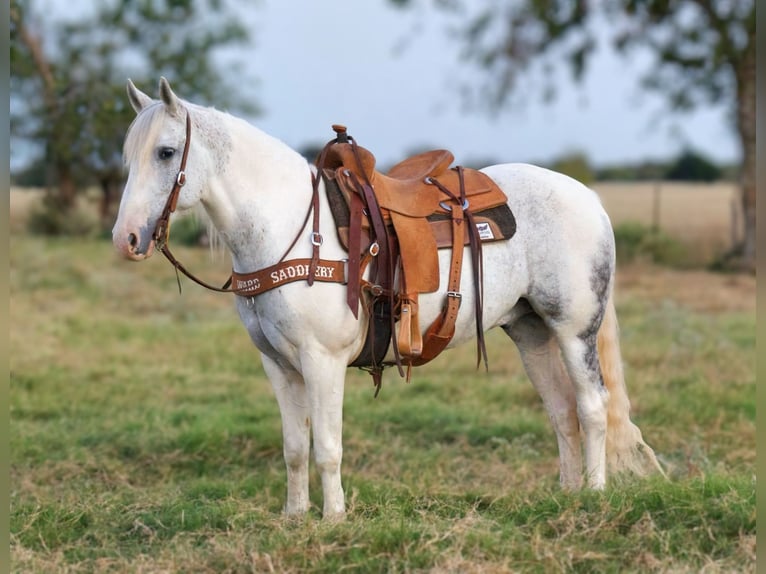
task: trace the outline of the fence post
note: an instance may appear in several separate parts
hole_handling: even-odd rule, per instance
[[[658,233],[660,229],[661,203],[661,184],[659,181],[655,181],[653,192],[652,217],[652,225],[651,225],[653,233]]]

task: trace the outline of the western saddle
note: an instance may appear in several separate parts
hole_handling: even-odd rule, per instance
[[[515,221],[501,189],[484,173],[459,166],[449,169],[454,157],[448,150],[432,150],[407,158],[383,174],[375,169],[375,158],[371,152],[357,145],[344,126],[332,125],[337,136],[324,147],[316,162],[318,175],[323,177],[341,243],[348,251],[347,304],[357,317],[360,301],[371,317],[364,350],[352,365],[369,370],[379,391],[384,357],[391,341],[399,373],[405,375],[401,365],[406,365],[408,381],[411,368],[432,360],[446,347],[453,335],[461,300],[460,285],[464,248],[468,244],[472,258],[477,344],[477,365],[486,360],[482,321],[482,242],[509,239],[515,233]],[[436,292],[440,287],[438,248],[452,248],[445,304],[441,314],[422,337],[419,321],[418,294]],[[362,277],[369,267],[368,280]]]

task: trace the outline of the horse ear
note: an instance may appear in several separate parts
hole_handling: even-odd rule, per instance
[[[140,113],[145,108],[154,101],[150,97],[139,90],[130,79],[128,79],[127,86],[127,92],[130,103],[136,113]]]
[[[171,88],[167,79],[163,75],[160,79],[159,86],[160,98],[167,108],[170,114],[175,114],[179,107],[179,99]]]

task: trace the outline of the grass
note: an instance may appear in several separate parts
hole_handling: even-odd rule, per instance
[[[623,349],[636,421],[667,467],[672,480],[612,481],[605,493],[564,493],[558,488],[556,442],[540,402],[523,373],[517,353],[501,332],[489,335],[490,373],[475,372],[472,347],[457,349],[416,370],[409,386],[388,371],[377,400],[367,374],[349,370],[344,427],[344,482],[350,514],[343,524],[322,523],[320,489],[316,472],[311,477],[312,510],[304,520],[286,520],[281,513],[285,491],[279,413],[255,352],[226,295],[210,294],[186,281],[180,297],[171,268],[158,257],[138,265],[118,260],[106,242],[11,236],[10,325],[11,568],[15,572],[553,572],[755,572],[755,348],[754,279],[631,267],[621,275],[618,300]],[[193,269],[216,280],[226,274],[226,261],[211,262],[206,251],[178,248],[178,256]]]

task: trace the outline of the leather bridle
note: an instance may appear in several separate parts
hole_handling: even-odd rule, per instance
[[[180,166],[170,193],[161,214],[156,223],[152,238],[155,243],[155,247],[167,258],[174,268],[196,283],[210,290],[221,292],[233,292],[229,287],[231,283],[231,278],[221,287],[214,286],[198,278],[188,271],[172,253],[168,245],[171,215],[175,211],[181,190],[186,183],[186,167],[191,141],[191,118],[187,109],[185,122],[186,136]],[[180,279],[178,280],[179,293],[181,289]]]
[[[347,277],[341,277],[340,269],[347,275],[347,265],[345,261],[330,261],[319,258],[319,247],[323,241],[319,229],[319,177],[312,174],[312,199],[300,230],[290,245],[276,264],[264,269],[252,273],[244,274],[233,272],[221,287],[210,284],[190,273],[172,253],[168,244],[169,240],[170,218],[176,207],[181,190],[186,183],[186,169],[191,139],[191,118],[187,109],[185,122],[186,138],[182,154],[180,166],[170,193],[161,214],[156,223],[152,236],[155,246],[175,268],[180,292],[181,286],[178,271],[197,284],[212,291],[238,294],[242,296],[253,296],[278,285],[276,283],[263,288],[256,293],[250,289],[231,286],[234,278],[245,281],[250,277],[258,276],[303,263],[304,260],[285,261],[286,256],[296,244],[307,224],[310,216],[314,213],[311,237],[312,249],[312,257],[308,261],[306,276],[289,278],[293,280],[306,279],[310,286],[315,279],[326,281],[330,280],[316,275],[318,266],[332,267],[340,272],[330,281],[345,283]]]

